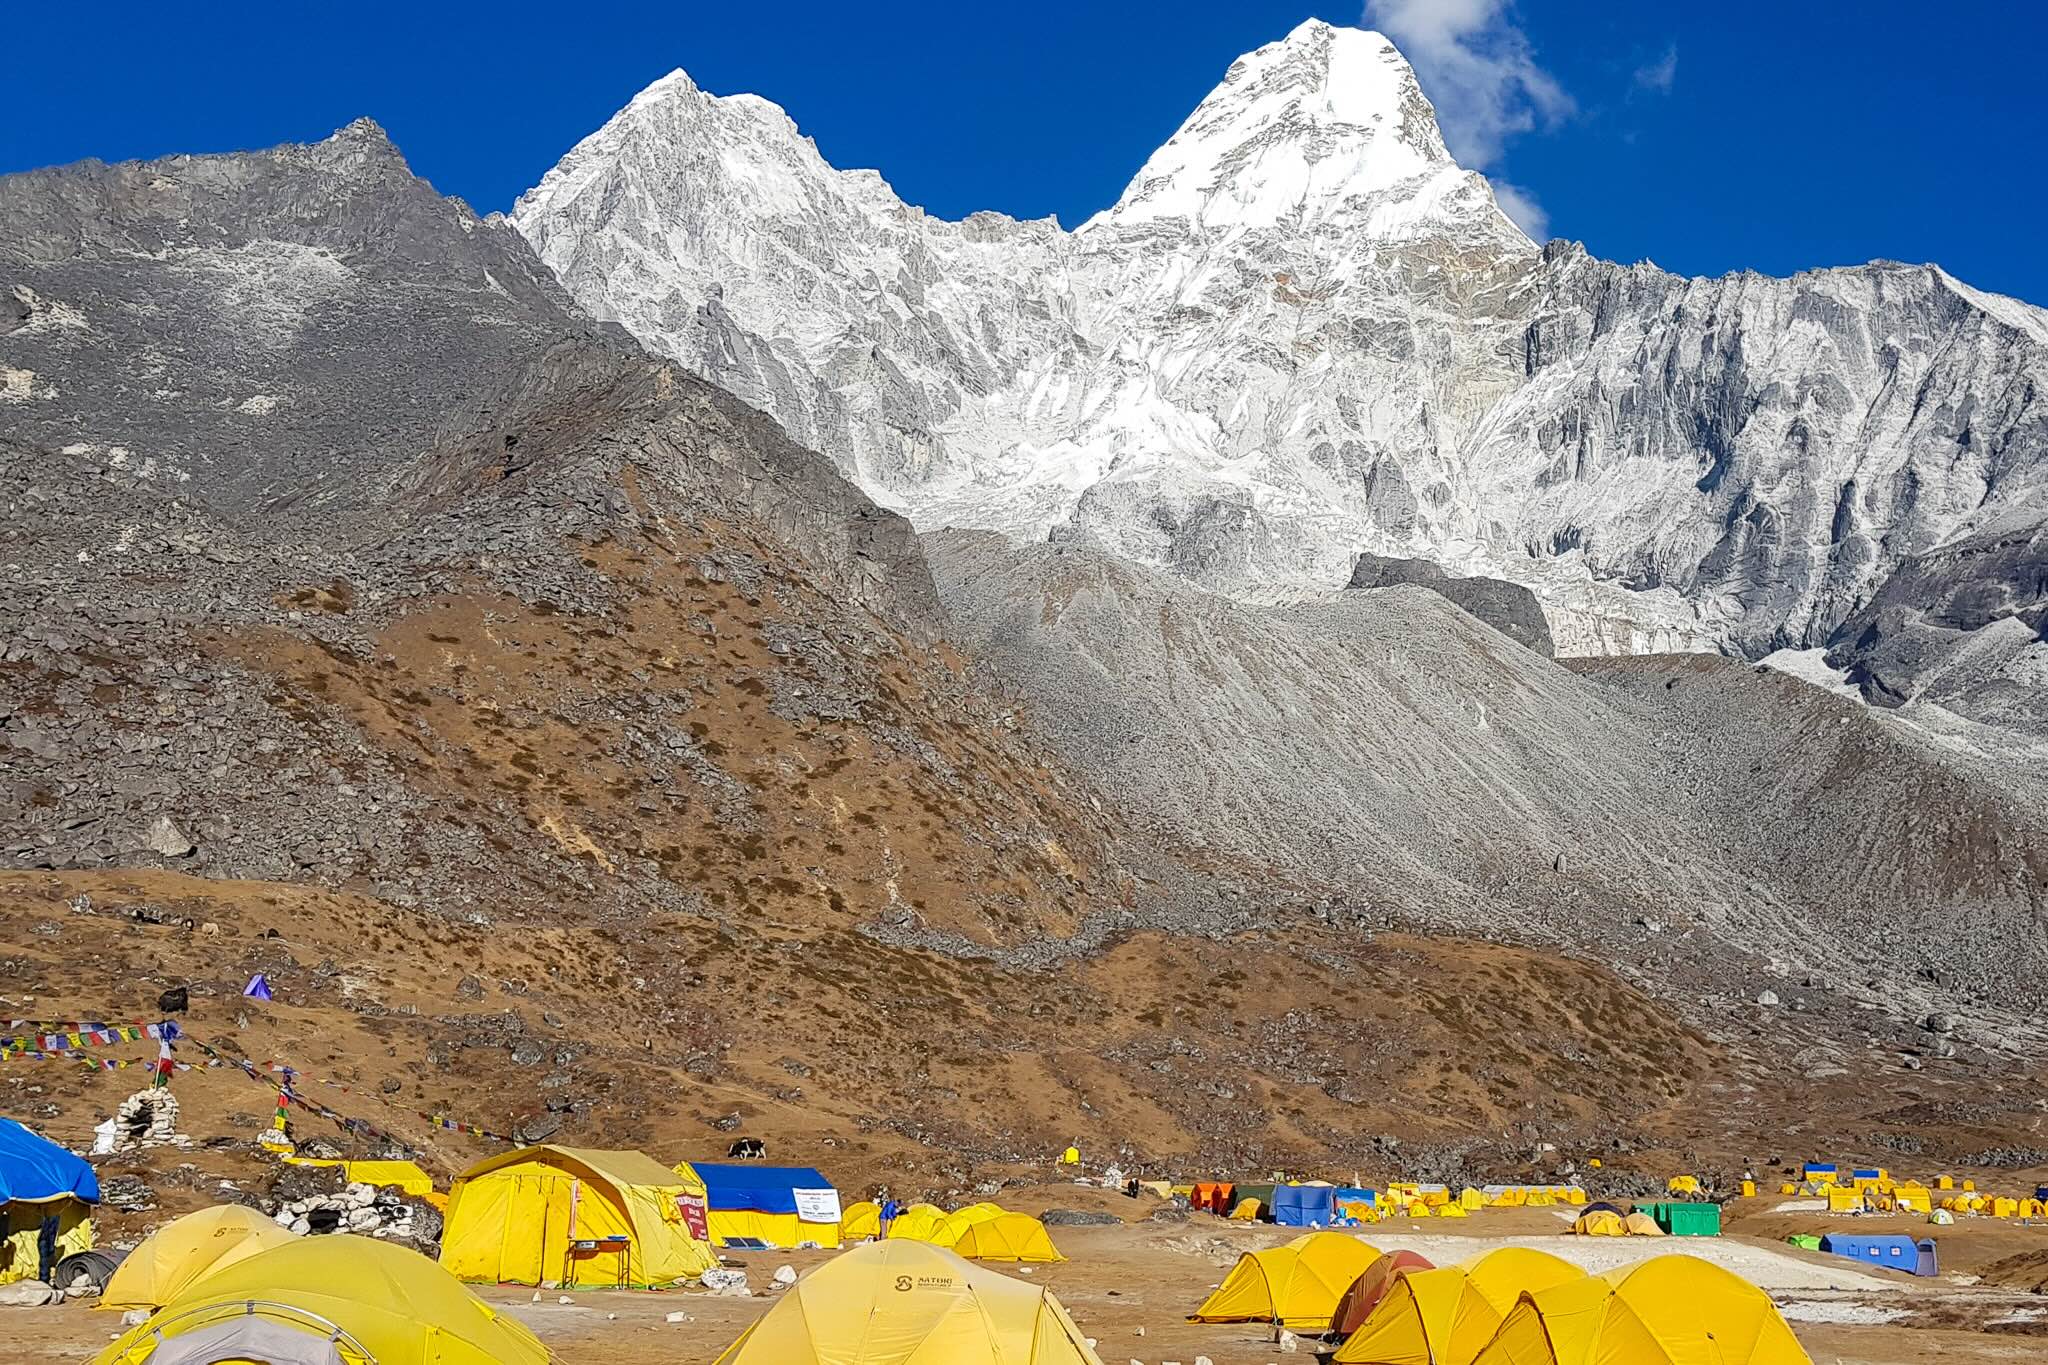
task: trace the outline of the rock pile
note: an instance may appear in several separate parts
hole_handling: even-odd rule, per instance
[[[422,1250],[427,1243],[437,1248],[441,1230],[440,1216],[430,1205],[410,1200],[394,1189],[381,1189],[360,1182],[348,1184],[338,1194],[312,1195],[283,1203],[274,1216],[275,1221],[300,1236],[344,1232],[398,1241]]]
[[[164,1146],[188,1147],[191,1141],[176,1130],[180,1105],[169,1089],[144,1089],[124,1099],[115,1114],[116,1129],[115,1152],[130,1151],[140,1148]]]

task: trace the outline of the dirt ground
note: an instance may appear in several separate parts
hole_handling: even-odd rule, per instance
[[[1410,1248],[1443,1264],[1503,1242],[1534,1245],[1599,1271],[1650,1253],[1681,1252],[1705,1257],[1747,1276],[1772,1294],[1817,1365],[1982,1365],[2048,1359],[2048,1301],[2030,1293],[1978,1284],[1970,1271],[1948,1271],[1933,1281],[1873,1270],[1740,1231],[1719,1239],[1658,1242],[1567,1237],[1560,1210],[1486,1210],[1462,1222],[1382,1224],[1359,1233],[1381,1249]],[[1217,1365],[1277,1365],[1282,1356],[1267,1327],[1187,1323],[1185,1317],[1223,1276],[1238,1254],[1286,1240],[1288,1231],[1197,1216],[1184,1222],[1150,1220],[1150,1207],[1100,1190],[1046,1186],[1012,1192],[1009,1203],[1023,1209],[1078,1208],[1113,1212],[1132,1220],[1119,1226],[1055,1228],[1065,1263],[1031,1268],[1026,1277],[1058,1294],[1108,1364],[1187,1362],[1204,1355]],[[642,1360],[653,1365],[708,1365],[745,1325],[774,1305],[773,1297],[717,1298],[694,1292],[578,1292],[568,1296],[508,1286],[481,1291],[531,1325],[565,1364]],[[5,1359],[31,1365],[83,1361],[111,1337],[118,1325],[110,1316],[76,1303],[43,1310],[8,1310],[0,1325]],[[1934,1231],[1948,1263],[1978,1266],[2048,1245],[2048,1228],[1978,1219],[1940,1230],[1909,1220],[1858,1220],[1857,1230]],[[805,1273],[831,1257],[832,1252],[733,1254],[758,1287],[785,1263]],[[1730,1225],[1737,1228],[1795,1219],[1804,1230],[1826,1230],[1845,1221],[1771,1214],[1769,1198],[1736,1207]],[[665,1316],[679,1309],[691,1320],[670,1325]]]

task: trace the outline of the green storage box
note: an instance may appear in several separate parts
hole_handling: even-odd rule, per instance
[[[1663,1231],[1672,1236],[1690,1236],[1711,1237],[1720,1235],[1720,1207],[1714,1203],[1696,1202],[1659,1202],[1636,1206],[1651,1217]]]

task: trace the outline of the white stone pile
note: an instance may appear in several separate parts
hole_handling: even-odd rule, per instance
[[[179,1103],[168,1088],[139,1090],[122,1101],[115,1114],[115,1151],[164,1146],[189,1147],[191,1140],[177,1131]]]
[[[402,1198],[398,1191],[357,1182],[349,1184],[337,1194],[308,1197],[283,1204],[274,1216],[275,1222],[303,1236],[318,1231],[347,1232],[382,1237],[411,1238],[414,1234],[414,1206]],[[327,1220],[314,1217],[321,1212],[333,1212],[339,1217],[332,1227],[321,1227]]]

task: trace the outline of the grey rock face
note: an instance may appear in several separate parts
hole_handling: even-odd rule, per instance
[[[1538,598],[1526,587],[1500,579],[1477,577],[1454,578],[1430,561],[1361,554],[1354,566],[1348,589],[1372,589],[1406,583],[1429,588],[1508,637],[1548,658],[1555,653],[1548,622]]]
[[[2048,743],[2048,528],[2019,512],[2000,525],[1907,559],[1876,594],[1834,632],[1827,657],[1874,704],[1893,707],[1917,702],[1932,703],[1975,722],[2016,731]]]
[[[2039,783],[1931,743],[1912,728],[1788,677],[1710,656],[1580,663],[1568,670],[1486,628],[1434,591],[1403,583],[1377,591],[1307,594],[1261,606],[1232,601],[1081,545],[1013,546],[993,533],[947,532],[924,537],[937,585],[964,644],[1045,730],[1069,766],[1115,796],[1134,829],[1184,847],[1359,891],[1399,921],[1566,944],[1671,971],[1681,959],[1743,1000],[1756,989],[1729,969],[1745,952],[1844,973],[1874,962],[1899,979],[1964,958],[1984,980],[2004,953],[2036,961],[2048,895],[2048,802]],[[1933,834],[1944,828],[1981,828],[1984,840],[1963,852]],[[1988,958],[1964,946],[1978,932],[2000,947]],[[1710,939],[1725,959],[1693,958]]]

